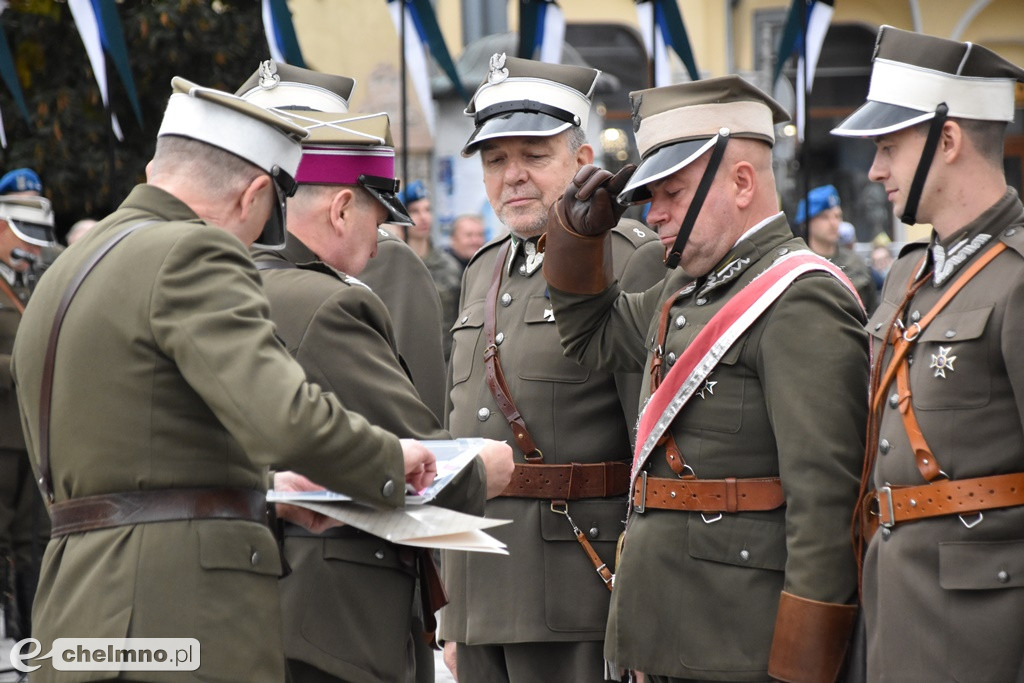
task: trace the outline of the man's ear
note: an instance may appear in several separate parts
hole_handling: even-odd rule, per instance
[[[273,188],[268,186],[273,182],[269,176],[265,174],[260,174],[252,181],[248,185],[239,198],[237,206],[241,220],[245,220],[250,216],[251,212],[261,210],[261,207],[266,206],[266,200],[260,200],[268,191],[264,189],[268,187],[271,197],[271,203],[276,201],[276,195]]]
[[[352,213],[355,209],[357,199],[353,190],[347,187],[343,187],[333,195],[328,209],[330,223],[334,232],[339,235],[343,234],[347,225],[352,221]]]
[[[743,209],[747,208],[753,200],[755,196],[757,183],[757,176],[754,167],[750,162],[744,161],[740,161],[734,164],[730,177],[733,183],[735,195],[735,200],[738,208]]]
[[[949,120],[944,122],[940,135],[940,151],[947,164],[955,162],[963,152],[963,148],[966,142],[963,129],[957,121]]]
[[[576,158],[579,168],[581,168],[586,165],[593,163],[595,155],[593,147],[589,144],[585,142],[577,151]]]

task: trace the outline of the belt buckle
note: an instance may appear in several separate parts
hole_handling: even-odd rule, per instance
[[[647,477],[648,476],[646,471],[642,471],[639,476],[639,479],[641,483],[640,494],[640,500],[639,505],[634,504],[634,511],[640,513],[644,513],[646,508]]]
[[[894,513],[894,509],[892,499],[892,491],[890,486],[886,485],[876,491],[876,499],[878,503],[878,511],[879,523],[882,527],[889,528],[895,526]],[[885,498],[885,505],[883,508],[883,495]],[[884,513],[887,512],[887,518]]]

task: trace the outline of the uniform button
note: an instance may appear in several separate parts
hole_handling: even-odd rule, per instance
[[[590,528],[588,532],[589,539],[595,540],[600,536],[599,528],[595,526]]]
[[[389,497],[394,494],[395,490],[395,484],[393,480],[389,480],[384,483],[382,489],[382,493],[385,497]]]
[[[501,345],[503,343],[505,336],[502,332],[498,332],[495,338],[495,342],[497,345]]]
[[[381,549],[378,549],[374,554],[375,558],[379,560],[383,560],[385,556],[385,552]]]
[[[883,540],[884,541],[890,540],[889,539],[891,535],[891,529],[889,528],[883,528],[881,531],[881,536]]]
[[[702,306],[706,304],[707,304],[708,300],[706,297],[702,297],[697,299],[696,303],[698,306]]]
[[[890,451],[891,446],[887,439],[882,439],[879,444],[879,450],[883,456]]]
[[[520,274],[525,274],[526,272],[526,268],[525,264],[521,265],[520,264],[519,270],[518,268]]]
[[[744,550],[740,551],[739,555],[740,559],[744,561],[748,561],[750,557],[750,554],[748,550],[744,549]]]
[[[881,329],[882,323],[880,322],[875,324],[874,330],[877,331]]]
[[[675,322],[675,326],[680,329],[685,326],[686,322],[685,316],[681,315],[676,318]]]
[[[779,256],[783,256],[789,253],[789,249],[785,247],[781,247],[777,252]]]
[[[957,333],[956,332],[955,330],[947,330],[944,336],[947,338],[951,338],[955,337]]]
[[[1001,583],[1006,583],[1009,581],[1010,577],[1007,571],[1001,569],[997,574],[997,580]]]
[[[1012,236],[1017,232],[1016,228],[1010,228],[1006,230],[1004,234],[1007,236]]]
[[[260,553],[258,550],[254,550],[251,555],[250,561],[253,566],[257,566],[260,560]]]
[[[899,398],[897,392],[890,395],[888,402],[890,406],[894,408],[898,405]]]
[[[921,316],[920,312],[916,310],[911,313],[911,314],[910,318],[911,322],[917,322],[920,320]]]
[[[512,295],[507,292],[502,295],[501,300],[502,305],[507,307],[511,304],[512,300]]]
[[[463,316],[461,320],[461,323],[465,324],[469,320],[469,316],[467,315],[465,316]]]
[[[667,364],[672,365],[676,362],[677,358],[676,354],[674,352],[670,352],[667,356]]]
[[[490,415],[490,411],[487,407],[483,407],[478,410],[477,414],[478,420],[482,422],[487,420]]]

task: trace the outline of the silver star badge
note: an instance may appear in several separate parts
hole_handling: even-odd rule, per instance
[[[935,368],[935,377],[947,378],[946,371],[954,372],[954,363],[957,357],[948,355],[953,347],[941,347],[940,345],[938,354],[932,354],[929,369]]]
[[[697,394],[701,399],[705,399],[705,392],[707,392],[707,395],[713,395],[714,386],[719,382],[708,379],[706,379],[704,384]]]

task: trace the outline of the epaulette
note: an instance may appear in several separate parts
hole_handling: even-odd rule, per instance
[[[1024,256],[1024,225],[1020,224],[1013,224],[1002,231],[999,235],[999,240],[1005,243],[1008,247],[1022,256]]]
[[[621,219],[617,225],[613,229],[613,233],[621,235],[627,239],[636,247],[638,247],[645,243],[658,239],[658,234],[652,229],[640,222],[632,219]]]

